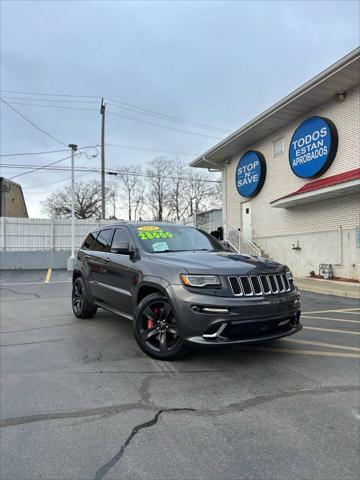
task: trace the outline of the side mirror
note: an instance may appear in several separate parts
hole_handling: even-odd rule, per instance
[[[121,254],[126,255],[128,255],[132,254],[132,250],[131,250],[129,242],[125,241],[119,241],[111,246],[111,253]]]

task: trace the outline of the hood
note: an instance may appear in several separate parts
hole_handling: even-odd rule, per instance
[[[196,274],[202,274],[235,275],[262,274],[277,273],[284,270],[284,266],[278,263],[263,257],[256,257],[223,251],[219,252],[197,252],[188,251],[186,252],[173,252],[153,254],[149,257],[152,261],[182,268],[185,273]]]

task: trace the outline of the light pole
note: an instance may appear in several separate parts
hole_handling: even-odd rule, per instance
[[[71,148],[71,255],[68,261],[68,266],[67,264],[68,270],[72,271],[74,267],[75,257],[75,237],[74,204],[74,160],[75,152],[78,147],[76,144],[68,144],[69,148]]]
[[[106,103],[104,103],[104,99],[102,97],[100,109],[100,113],[102,118],[101,127],[101,219],[105,219],[106,212],[105,203],[105,121]]]

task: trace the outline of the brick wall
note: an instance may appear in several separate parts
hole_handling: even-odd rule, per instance
[[[331,166],[321,178],[348,171],[360,166],[360,86],[347,92],[345,100],[340,103],[333,100],[310,112],[306,116],[300,117],[294,122],[235,155],[227,167],[227,175],[222,178],[227,177],[227,191],[226,208],[228,220],[233,224],[241,227],[241,203],[249,201],[238,194],[235,184],[235,174],[238,161],[245,151],[251,149],[260,151],[265,157],[267,165],[267,174],[264,186],[259,194],[251,200],[253,240],[280,235],[290,235],[334,230],[340,226],[344,228],[354,228],[359,225],[360,211],[360,200],[359,195],[348,195],[287,209],[271,207],[270,202],[276,199],[296,190],[305,184],[307,180],[296,177],[291,170],[288,159],[288,151],[291,138],[296,128],[304,119],[314,115],[324,116],[332,120],[338,129],[339,141],[337,154]],[[272,158],[272,142],[280,137],[284,137],[285,143],[284,154]]]

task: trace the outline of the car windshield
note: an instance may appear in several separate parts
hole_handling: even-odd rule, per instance
[[[186,251],[220,251],[224,250],[220,243],[213,237],[192,227],[155,224],[141,226],[135,227],[137,235],[142,247],[146,252],[151,253],[177,252]]]

